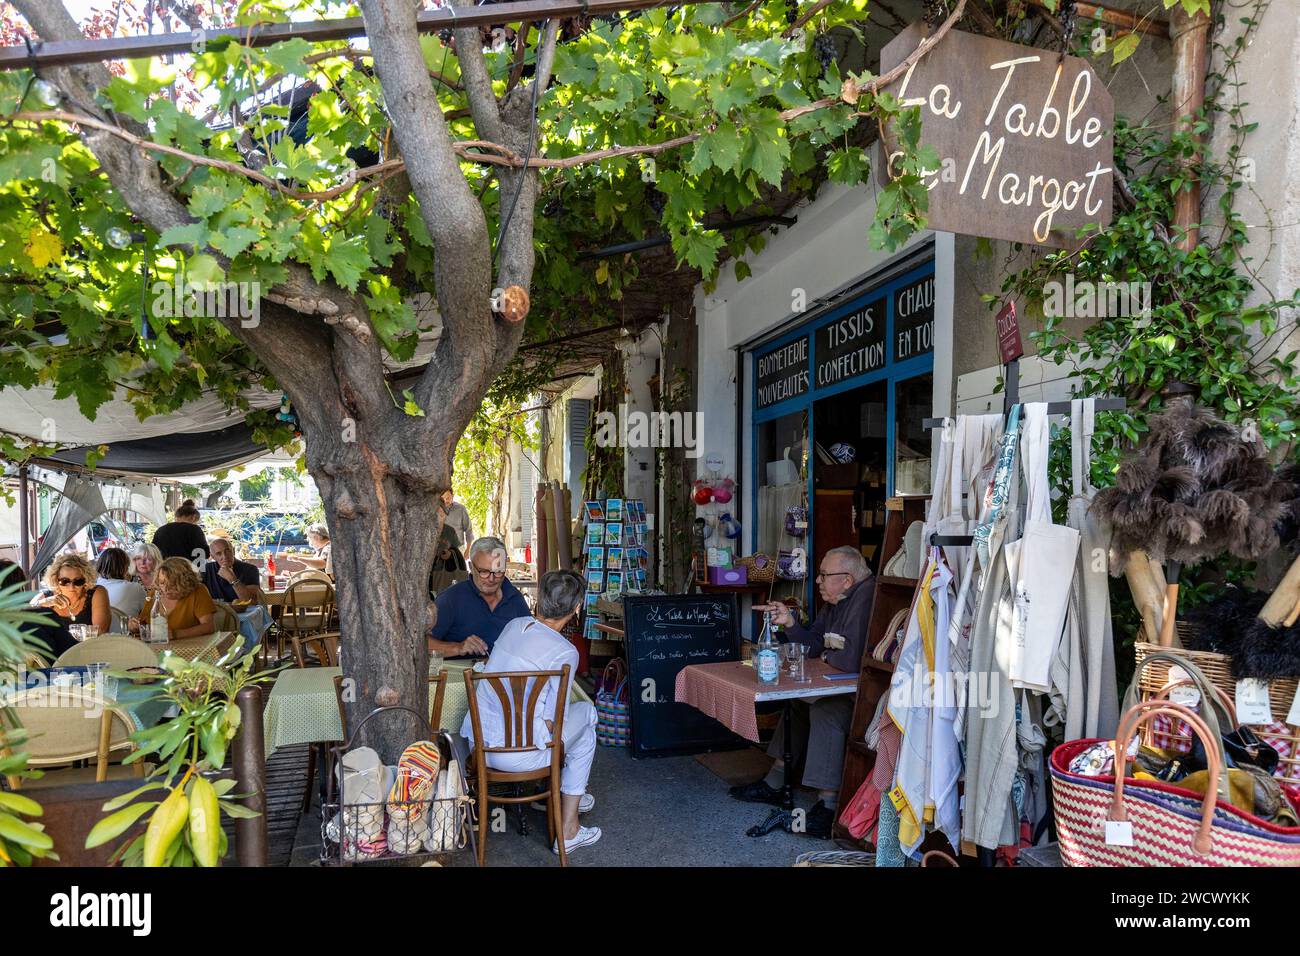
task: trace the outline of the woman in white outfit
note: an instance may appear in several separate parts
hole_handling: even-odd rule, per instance
[[[568,663],[572,680],[577,674],[578,650],[558,632],[581,610],[585,589],[582,577],[571,571],[555,571],[544,574],[539,583],[535,617],[518,617],[507,624],[496,641],[484,668],[485,672],[559,671]],[[597,717],[592,703],[567,701],[563,718],[564,760],[561,777],[561,810],[566,852],[596,843],[602,837],[600,828],[579,825],[579,814],[590,811],[596,802],[586,789],[596,746],[595,726]],[[489,767],[509,772],[535,770],[549,765],[550,750],[545,748],[551,739],[552,722],[542,716],[554,713],[559,678],[552,678],[542,693],[535,712],[540,725],[534,730],[539,749],[531,753],[488,754]],[[503,746],[505,737],[501,704],[494,689],[485,682],[478,685],[478,709],[486,746]],[[467,714],[460,733],[469,740],[473,740],[472,722]],[[558,853],[558,842],[552,849]]]

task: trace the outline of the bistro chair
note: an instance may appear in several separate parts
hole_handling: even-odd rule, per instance
[[[276,627],[277,641],[277,659],[284,657],[284,639],[296,636],[307,636],[324,632],[330,629],[334,607],[334,588],[326,581],[308,577],[289,585],[284,594],[281,613]]]
[[[107,704],[92,688],[81,686],[63,687],[47,685],[16,692],[7,702],[27,736],[20,748],[28,755],[29,768],[64,767],[83,760],[94,760],[94,767],[47,773],[38,780],[21,780],[14,776],[7,777],[10,788],[17,789],[23,784],[40,787],[69,783],[103,782],[110,777],[110,757],[116,753],[127,754],[136,748],[129,736],[136,730],[133,720],[125,711]],[[144,761],[138,761],[130,767],[114,766],[111,775],[116,778],[145,775]]]
[[[561,771],[564,763],[563,719],[569,692],[570,666],[566,663],[560,671],[492,672],[464,671],[464,677],[474,741],[473,761],[478,805],[478,864],[484,866],[491,803],[518,805],[541,799],[547,803],[548,837],[558,843],[560,866],[568,867],[565,841],[556,837],[562,834],[561,802]],[[487,759],[490,754],[528,753],[539,750],[536,734],[538,704],[547,682],[553,678],[559,679],[551,731],[549,766],[527,771],[504,771],[488,767]],[[502,746],[484,747],[476,685],[484,681],[501,703],[505,738]],[[520,796],[519,785],[546,781],[547,790]],[[492,784],[513,785],[511,795],[493,795],[489,789]]]
[[[293,654],[297,668],[313,666],[338,666],[339,662],[338,648],[340,636],[338,632],[333,632],[304,636],[292,635],[291,640]]]
[[[111,669],[123,671],[141,667],[158,667],[160,655],[149,645],[136,638],[115,634],[108,634],[95,637],[75,645],[67,650],[54,661],[54,667],[82,666],[100,662],[106,662]]]
[[[213,624],[215,632],[239,632],[239,619],[237,614],[227,602],[221,601],[214,601],[214,615]]]

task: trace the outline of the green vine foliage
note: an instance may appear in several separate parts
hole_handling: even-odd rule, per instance
[[[505,483],[510,480],[507,450],[511,441],[517,442],[525,454],[535,457],[539,445],[537,432],[529,427],[529,418],[524,406],[527,396],[512,395],[507,391],[494,389],[484,401],[458,442],[454,458],[454,487],[457,498],[468,510],[477,533],[487,533],[489,513],[502,494]]]
[[[1257,3],[1240,36],[1227,45],[1216,44],[1216,59],[1224,65],[1209,77],[1211,94],[1189,133],[1170,132],[1149,122],[1116,121],[1115,160],[1132,200],[1118,205],[1112,225],[1086,235],[1079,251],[1046,254],[1002,281],[1003,297],[1016,297],[1026,304],[1026,315],[1042,324],[1028,334],[1045,360],[1077,366],[1080,395],[1124,395],[1128,409],[1098,416],[1093,451],[1092,482],[1100,488],[1111,484],[1122,455],[1142,439],[1148,417],[1163,407],[1160,389],[1173,381],[1186,382],[1199,388],[1199,402],[1261,440],[1279,461],[1294,454],[1300,395],[1295,352],[1281,353],[1300,306],[1300,293],[1257,301],[1256,265],[1247,256],[1248,229],[1236,207],[1237,197],[1250,186],[1250,164],[1243,152],[1246,138],[1257,126],[1245,118],[1236,67],[1258,25],[1261,5]],[[1074,336],[1055,309],[1066,274],[1072,274],[1076,288],[1098,290],[1109,283],[1150,285],[1150,313],[1102,317]],[[1217,202],[1218,224],[1204,223],[1195,247],[1184,251],[1172,226],[1176,197],[1200,180],[1204,206]],[[1051,464],[1053,485],[1068,495],[1069,469],[1068,429],[1056,431]],[[1192,134],[1207,138],[1215,123],[1224,123],[1231,136],[1221,159],[1195,159],[1198,148]],[[1237,562],[1219,561],[1213,576],[1240,580],[1253,569]],[[1192,586],[1184,596],[1192,603],[1208,597],[1211,589]],[[984,296],[997,309],[1000,297]]]
[[[290,442],[293,433],[269,412],[252,412],[246,395],[257,389],[278,390],[262,362],[221,324],[165,291],[226,282],[267,290],[283,280],[291,263],[364,298],[374,330],[391,359],[410,360],[420,331],[409,296],[434,289],[433,246],[414,199],[398,182],[364,182],[319,199],[360,166],[388,155],[391,137],[382,91],[371,64],[349,47],[295,39],[263,48],[216,39],[170,66],[159,60],[128,61],[102,92],[100,105],[144,125],[155,144],[185,153],[160,156],[165,181],[194,219],[158,233],[137,222],[76,133],[61,121],[12,119],[38,110],[28,70],[0,74],[0,276],[9,291],[0,305],[0,380],[18,387],[51,386],[89,417],[123,390],[141,419],[170,413],[201,397],[218,399],[253,424],[256,439],[274,448]],[[867,0],[831,3],[787,37],[789,6],[780,0],[737,9],[709,3],[598,18],[557,48],[553,84],[539,99],[536,152],[556,160],[635,143],[649,147],[698,135],[693,142],[649,156],[619,155],[541,174],[528,341],[616,321],[623,293],[639,273],[636,257],[591,262],[580,254],[607,243],[667,235],[678,264],[713,280],[728,254],[745,275],[744,257],[763,250],[764,229],[721,231],[712,224],[729,216],[762,214],[775,190],[806,196],[827,178],[849,185],[868,183],[870,163],[860,141],[865,123],[892,124],[887,97],[845,97],[837,62],[822,63],[816,40],[861,35],[868,18]],[[909,159],[902,179],[879,188],[884,212],[871,240],[891,245],[924,223],[924,191]],[[456,141],[480,139],[468,112],[456,55],[436,34],[420,38],[428,67],[449,82],[435,87]],[[320,18],[337,10],[321,0],[246,0],[238,5],[238,23]],[[269,92],[285,77],[316,83],[303,130],[290,127],[289,107],[266,101],[256,110],[234,109]],[[462,168],[483,205],[490,236],[500,230],[500,181],[491,166],[467,162]],[[276,189],[209,162],[243,165],[240,141],[245,134],[258,146]],[[504,93],[515,62],[509,46],[486,55],[497,93]],[[223,122],[210,126],[171,95],[178,83],[210,105]],[[16,462],[43,452],[29,439],[0,435],[0,455]],[[526,61],[536,56],[537,24],[526,31]],[[915,145],[912,119],[900,122],[900,138]],[[788,121],[781,115],[825,100],[831,101]]]

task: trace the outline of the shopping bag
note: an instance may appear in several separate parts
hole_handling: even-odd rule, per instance
[[[596,736],[599,745],[612,747],[625,747],[630,745],[630,710],[626,666],[621,658],[613,658],[606,667],[598,684],[594,703],[597,714]]]
[[[1124,713],[1114,745],[1117,755],[1126,753],[1142,726],[1163,713],[1187,723],[1203,744],[1209,760],[1208,783],[1204,795],[1173,784],[1124,777],[1122,760],[1116,759],[1118,773],[1094,776],[1071,772],[1069,763],[1078,753],[1102,741],[1094,740],[1071,741],[1054,749],[1050,762],[1055,816],[1062,861],[1069,866],[1300,866],[1300,828],[1273,825],[1231,804],[1222,745],[1217,726],[1212,730],[1205,717],[1215,722],[1214,707],[1205,707],[1203,715],[1194,714],[1188,707],[1162,700],[1150,700],[1135,705]]]

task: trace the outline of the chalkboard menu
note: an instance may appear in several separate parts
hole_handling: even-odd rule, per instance
[[[931,352],[933,348],[935,275],[931,274],[897,290],[894,294],[894,361],[900,361]]]
[[[756,358],[756,376],[757,408],[765,408],[806,394],[809,388],[809,336],[805,335],[794,341],[758,354]]]
[[[826,387],[884,367],[886,359],[885,350],[885,298],[881,297],[865,304],[846,315],[818,329],[816,335],[816,388]]]
[[[632,753],[634,757],[694,753],[731,747],[742,741],[717,721],[690,706],[675,702],[675,677],[686,665],[738,660],[739,650],[736,595],[698,595],[625,596],[623,602],[631,723]]]

